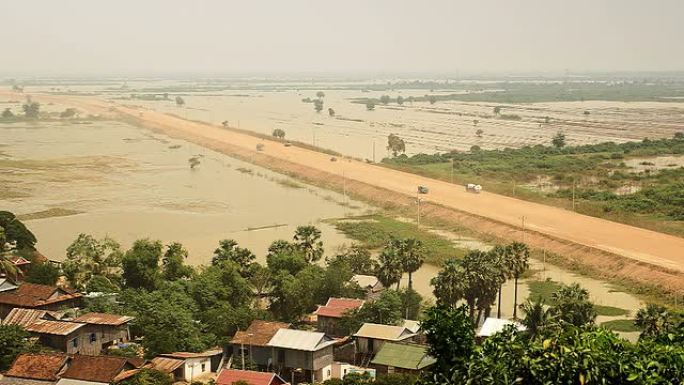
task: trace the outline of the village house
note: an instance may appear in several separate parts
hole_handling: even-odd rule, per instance
[[[0,318],[4,319],[13,308],[22,308],[57,311],[69,308],[76,308],[81,306],[82,298],[82,294],[68,289],[29,283],[22,283],[17,288],[0,292]]]
[[[318,309],[314,313],[317,317],[317,329],[326,334],[333,336],[341,336],[348,335],[348,331],[342,330],[338,325],[338,321],[343,318],[346,313],[359,308],[364,304],[364,300],[359,299],[337,298],[329,298],[326,305],[318,306]]]
[[[121,357],[109,356],[99,356],[75,355],[68,361],[67,368],[60,376],[60,378],[56,385],[109,385],[116,382],[121,381],[134,375],[144,366],[146,360]]]
[[[382,347],[385,342],[394,342],[411,340],[417,335],[408,328],[404,326],[397,326],[368,323],[364,323],[354,335],[356,341],[357,363],[361,363],[361,366],[367,366],[375,355]]]
[[[180,352],[162,354],[152,359],[151,362],[153,368],[168,374],[172,376],[174,380],[189,382],[206,378],[212,373],[217,372],[220,366],[223,352],[220,348],[198,353]]]
[[[258,320],[254,320],[245,331],[238,331],[230,341],[232,358],[231,359],[231,367],[240,369],[251,368],[257,368],[268,371],[272,369],[272,359],[271,361],[272,348],[267,345],[279,329],[289,329],[290,324],[279,322],[273,322]]]
[[[0,380],[0,385],[54,385],[59,379],[59,375],[64,369],[68,359],[67,354],[59,354],[37,353],[35,354],[22,354],[18,356],[4,375]]]
[[[231,385],[237,382],[245,382],[250,385],[290,385],[285,380],[276,373],[245,370],[226,369],[226,370],[221,371],[216,380],[216,385]]]
[[[417,374],[435,364],[436,360],[432,357],[428,355],[427,346],[423,345],[391,342],[385,342],[372,360],[370,365],[377,370],[378,374],[404,373]]]
[[[357,274],[352,277],[351,281],[356,283],[366,292],[366,297],[370,299],[374,299],[378,297],[380,293],[384,290],[384,287],[377,277],[370,275],[365,275]]]
[[[106,351],[110,346],[129,341],[128,323],[134,318],[130,317],[109,314],[93,313],[87,313],[73,320],[66,320],[62,318],[61,313],[43,310],[14,308],[1,323],[19,325],[38,338],[42,345],[71,354],[77,354],[99,355]]]
[[[290,378],[293,384],[304,382],[322,382],[332,377],[333,345],[337,342],[323,333],[300,330],[284,329],[279,329],[268,344],[272,349],[272,362],[275,370],[286,378]]]

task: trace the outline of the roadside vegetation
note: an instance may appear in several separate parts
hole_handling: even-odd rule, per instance
[[[565,146],[564,136],[559,132],[551,146],[529,146],[518,149],[486,150],[474,148],[469,152],[456,152],[431,154],[401,155],[384,159],[383,164],[389,167],[461,184],[470,183],[480,184],[488,191],[576,210],[577,212],[684,236],[684,167],[674,164],[658,169],[648,167],[654,164],[647,159],[662,156],[684,156],[684,133],[678,133],[673,138],[616,144],[611,142],[594,145]],[[635,160],[641,168],[626,166],[628,160]]]

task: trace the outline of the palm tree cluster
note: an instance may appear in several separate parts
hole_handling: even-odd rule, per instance
[[[468,306],[471,319],[477,324],[482,318],[483,314],[485,318],[490,316],[492,307],[498,296],[498,317],[500,317],[500,309],[502,285],[509,279],[515,279],[514,307],[513,316],[517,317],[517,285],[519,277],[528,269],[529,247],[523,243],[515,242],[505,246],[497,246],[488,252],[476,250],[468,252],[462,259],[452,258],[447,260],[442,271],[431,281],[435,296],[440,303],[453,305],[463,299]]]
[[[593,304],[590,300],[588,291],[576,283],[569,285],[563,285],[555,292],[551,296],[550,306],[548,306],[543,299],[530,300],[519,306],[526,315],[520,322],[527,327],[530,335],[535,336],[546,330],[561,328],[570,325],[570,326],[581,327],[594,324],[597,314]]]
[[[425,252],[421,241],[416,239],[410,238],[405,239],[391,238],[385,246],[379,257],[379,265],[376,272],[377,277],[386,288],[396,284],[398,290],[403,273],[408,273],[408,285],[409,289],[413,289],[413,282],[412,275],[416,271],[423,265],[425,258]]]

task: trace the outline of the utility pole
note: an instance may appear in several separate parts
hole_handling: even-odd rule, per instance
[[[373,163],[377,162],[376,161],[375,152],[375,141],[374,139],[372,143],[373,157]]]
[[[452,185],[454,182],[454,160],[455,159],[451,158],[451,178],[450,178]]]
[[[417,204],[417,225],[420,226],[421,212],[421,205],[422,199],[419,197],[416,198]]]
[[[575,189],[576,183],[574,178],[573,177],[572,195],[572,210],[575,211]]]
[[[522,227],[522,243],[525,243],[525,221],[526,217],[524,216],[521,217]]]

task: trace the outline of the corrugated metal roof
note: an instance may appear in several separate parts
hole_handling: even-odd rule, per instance
[[[45,285],[26,283],[22,283],[17,289],[0,292],[0,303],[17,306],[26,307],[36,307],[48,304],[57,303],[82,297],[82,294],[73,291],[68,289]]]
[[[336,343],[333,339],[325,335],[324,333],[289,329],[280,329],[269,342],[268,346],[278,347],[281,348],[306,351],[316,351]]]
[[[402,344],[387,342],[386,341],[371,362],[372,364],[389,366],[406,369],[419,370],[434,364],[437,360],[427,354],[427,346],[412,344]]]
[[[67,335],[86,325],[82,323],[71,322],[67,321],[60,321],[44,320],[40,319],[31,324],[26,326],[25,329],[30,332],[44,334],[63,335]]]
[[[364,323],[358,331],[353,335],[356,337],[370,338],[391,341],[400,341],[415,336],[415,334],[405,327],[401,326],[386,325],[369,323]]]
[[[68,368],[62,375],[62,379],[68,378],[74,380],[79,380],[83,381],[111,383],[115,377],[125,370],[131,369],[135,365],[130,364],[128,359],[123,357],[109,356],[100,356],[74,355]]]
[[[55,384],[58,385],[109,385],[109,383],[107,382],[90,381],[86,380],[70,379],[66,378],[62,378]]]
[[[154,369],[161,371],[165,373],[171,373],[179,367],[184,364],[185,361],[183,359],[179,359],[164,357],[156,357],[151,360]]]
[[[514,321],[489,317],[484,322],[477,334],[478,337],[488,337],[499,332],[503,331],[504,328],[509,325],[513,325],[517,330],[522,331],[526,330],[526,327],[519,323]]]
[[[80,322],[90,324],[107,325],[118,326],[128,322],[134,319],[133,317],[112,314],[100,313],[96,313],[92,312],[83,315],[73,320],[75,322]]]
[[[226,369],[226,370],[221,371],[216,380],[216,385],[231,385],[239,381],[244,381],[251,385],[273,385],[284,384],[287,382],[275,373],[267,372],[260,372],[245,370]]]
[[[181,359],[192,358],[210,357],[211,356],[222,354],[223,350],[219,348],[208,350],[207,351],[194,353],[195,352],[179,352],[160,354],[160,356],[175,358]]]
[[[19,308],[13,308],[7,316],[2,322],[3,325],[19,325],[25,327],[31,324],[40,319],[43,319],[47,312],[48,311],[42,310],[29,309]]]
[[[236,345],[241,344],[257,346],[266,346],[271,339],[279,329],[284,329],[289,328],[290,324],[279,322],[274,322],[258,320],[254,320],[246,330],[237,332],[231,341],[231,343]]]
[[[64,366],[68,357],[64,354],[39,354],[21,354],[16,358],[9,369],[5,374],[6,376],[26,378],[37,380],[54,381],[58,379],[57,375]]]

